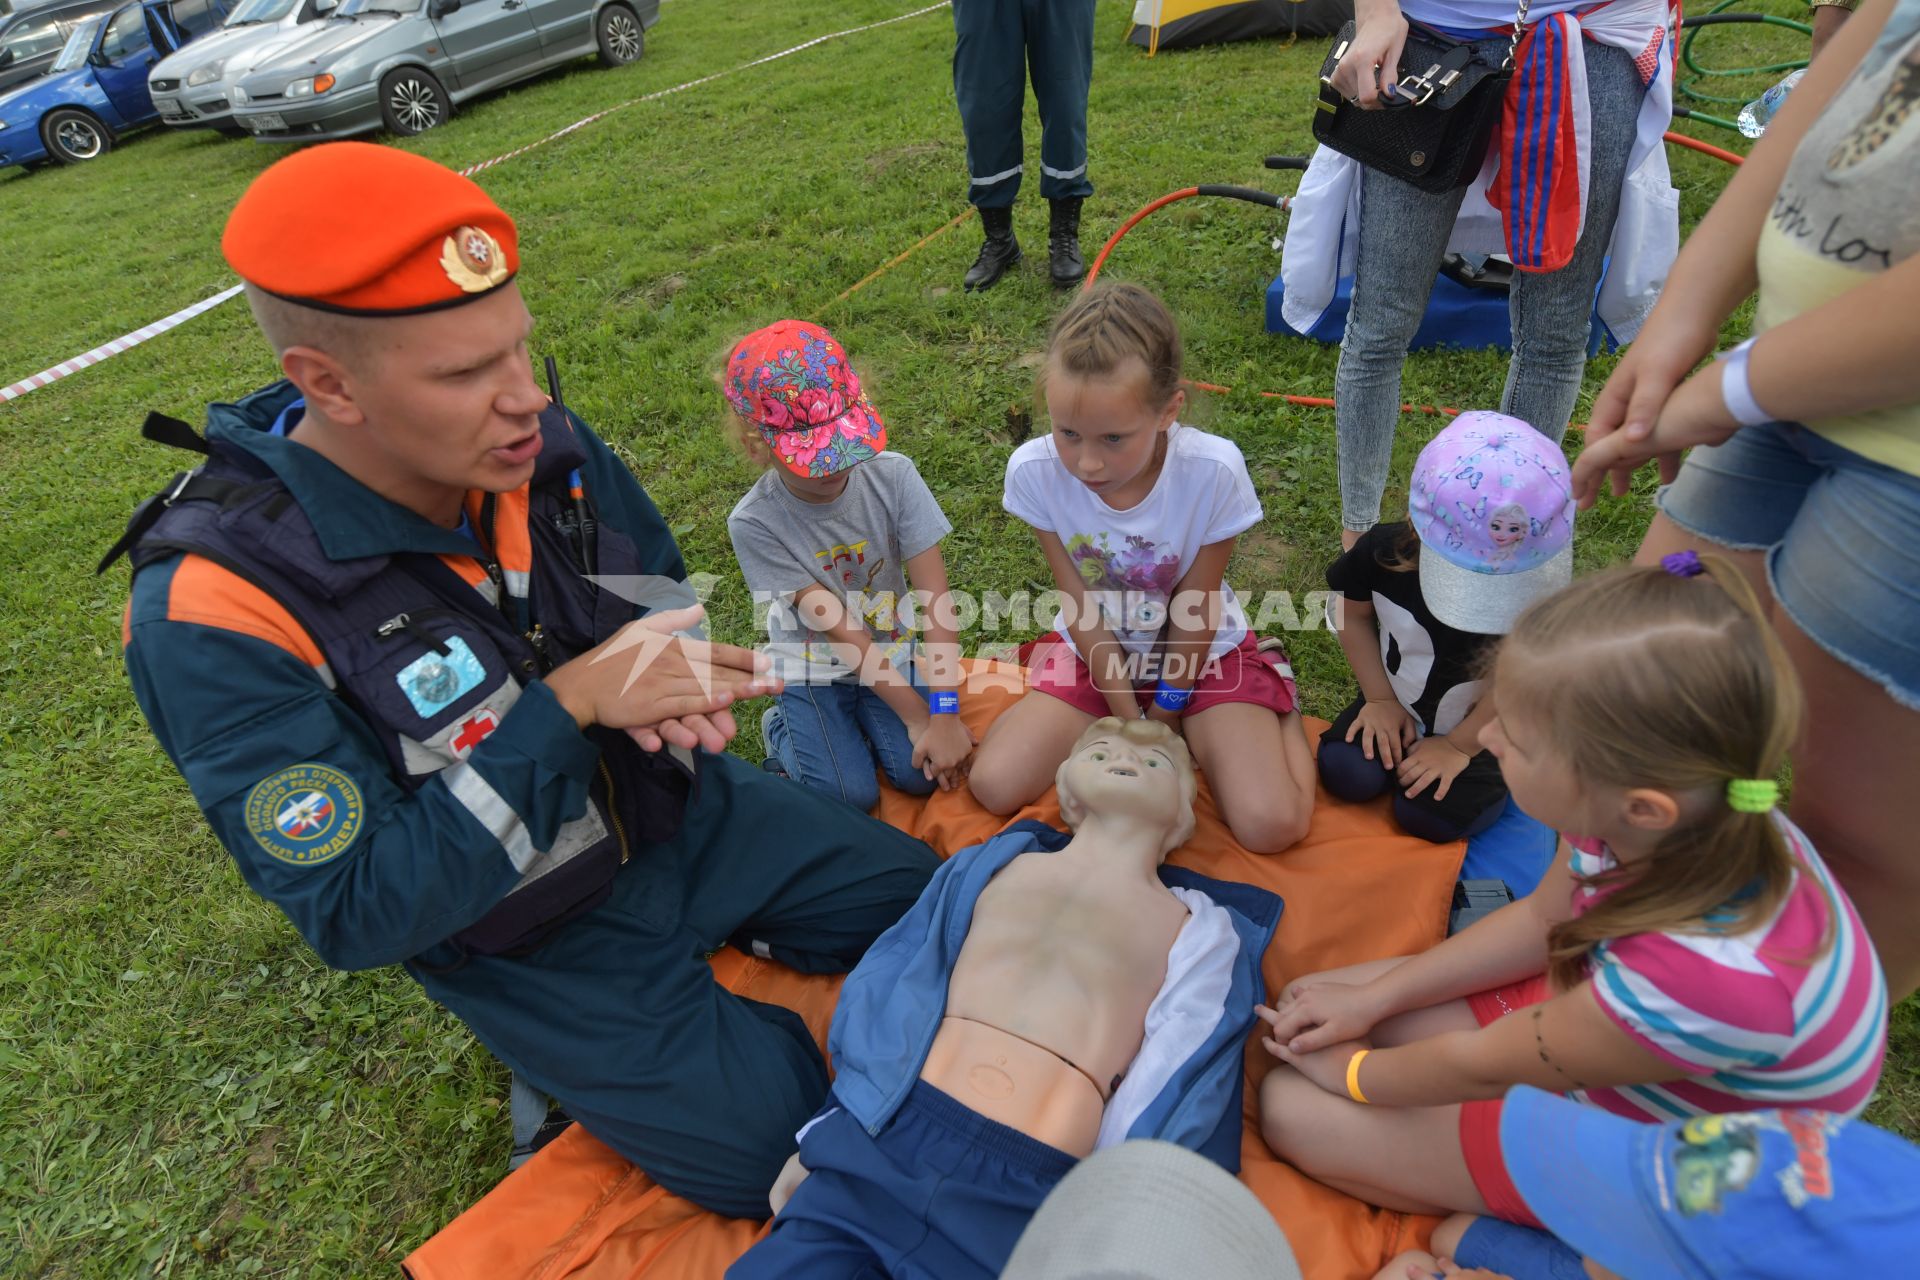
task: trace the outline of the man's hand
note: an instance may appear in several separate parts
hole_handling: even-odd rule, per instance
[[[1376,759],[1386,768],[1394,768],[1397,760],[1404,756],[1406,748],[1419,739],[1418,722],[1397,699],[1370,699],[1363,704],[1345,735],[1345,742],[1352,743],[1358,737],[1365,756],[1369,759]]]
[[[600,645],[549,673],[545,683],[582,729],[592,724],[633,731],[636,742],[650,750],[649,740],[687,747],[723,748],[733,726],[724,709],[736,701],[780,692],[781,681],[770,674],[771,659],[752,650],[682,638],[673,633],[696,624],[705,616],[700,606],[656,613],[628,624]]]
[[[1325,1046],[1366,1036],[1386,1014],[1369,986],[1307,978],[1290,985],[1274,1007],[1256,1006],[1256,1014],[1269,1025],[1270,1033],[1263,1041],[1272,1053],[1283,1047],[1294,1053],[1309,1053]]]
[[[1382,98],[1391,98],[1409,25],[1395,0],[1359,0],[1355,7],[1356,31],[1348,51],[1329,77],[1336,92],[1359,107],[1370,110],[1388,105]]]
[[[1417,798],[1428,786],[1434,785],[1433,799],[1437,801],[1445,798],[1453,782],[1470,762],[1471,756],[1454,746],[1443,736],[1433,736],[1420,739],[1406,755],[1398,769],[1398,779],[1409,799]]]
[[[971,759],[976,743],[971,731],[953,714],[929,716],[929,722],[919,732],[909,731],[913,744],[912,765],[921,769],[927,778],[938,781],[942,790],[953,790],[965,776],[965,767]]]

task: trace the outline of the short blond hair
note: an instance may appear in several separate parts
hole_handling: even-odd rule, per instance
[[[1162,859],[1190,839],[1196,824],[1194,806],[1197,790],[1196,774],[1188,747],[1181,735],[1161,722],[1144,718],[1126,720],[1108,715],[1096,720],[1084,731],[1056,773],[1056,788],[1064,822],[1076,829],[1086,814],[1068,783],[1068,767],[1074,758],[1092,742],[1101,737],[1120,736],[1137,747],[1163,749],[1173,760],[1181,785],[1182,811],[1161,852]]]
[[[325,352],[346,364],[363,367],[381,349],[372,332],[383,318],[344,315],[288,301],[249,283],[243,289],[255,321],[279,357],[292,347],[309,347]]]

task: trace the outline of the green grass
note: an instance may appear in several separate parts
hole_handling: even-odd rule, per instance
[[[179,461],[136,433],[149,408],[189,418],[276,376],[243,307],[231,303],[127,354],[0,409],[0,782],[0,938],[0,1269],[17,1276],[392,1274],[399,1258],[493,1185],[506,1156],[505,1073],[398,971],[340,975],[324,970],[278,913],[249,894],[142,724],[117,661],[126,573],[90,573],[127,514]],[[731,565],[723,517],[751,477],[724,445],[710,372],[733,337],[784,314],[822,317],[868,372],[897,447],[915,457],[956,525],[946,555],[956,586],[1009,592],[1047,576],[1032,538],[999,510],[1000,471],[1032,399],[1032,366],[1058,299],[1040,274],[1044,208],[1030,190],[1016,212],[1029,264],[985,297],[956,288],[979,233],[967,223],[840,304],[834,296],[961,210],[964,159],[948,72],[951,20],[941,12],[822,47],[615,115],[481,177],[519,223],[538,352],[560,358],[570,403],[615,443],[674,523],[692,567],[722,575],[711,609],[723,638],[750,640],[748,598]],[[80,169],[0,173],[0,378],[21,377],[203,297],[231,282],[217,249],[224,212],[277,151],[206,135],[148,132]],[[1278,217],[1237,203],[1190,201],[1151,219],[1117,250],[1107,271],[1154,286],[1183,320],[1192,375],[1239,389],[1205,407],[1205,422],[1245,450],[1270,520],[1245,540],[1231,574],[1243,589],[1313,590],[1338,541],[1332,415],[1256,399],[1255,389],[1329,394],[1336,353],[1262,333],[1262,287],[1277,272]],[[1269,42],[1147,58],[1122,42],[1129,4],[1101,4],[1092,104],[1091,245],[1151,197],[1200,181],[1291,188],[1259,166],[1265,153],[1308,151],[1308,99],[1325,44]],[[831,31],[905,11],[910,0],[674,0],[637,65],[610,73],[582,64],[473,105],[445,128],[404,145],[457,167],[512,149],[596,110]],[[1412,357],[1406,397],[1468,407],[1497,403],[1506,361],[1486,353]],[[1875,1118],[1920,1132],[1920,1020],[1910,1005],[1896,1012],[1896,1053]],[[1629,556],[1649,515],[1646,490],[1583,519],[1579,561],[1588,569]],[[1310,712],[1330,715],[1351,689],[1337,648],[1326,633],[1302,634],[1295,655]],[[1728,175],[1715,161],[1675,154],[1686,219],[1697,221]],[[1401,478],[1437,420],[1407,417],[1395,467]]]

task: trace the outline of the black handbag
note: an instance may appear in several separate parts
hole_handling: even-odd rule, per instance
[[[1331,76],[1351,44],[1357,25],[1351,20],[1342,27],[1321,70],[1312,132],[1319,142],[1368,166],[1429,192],[1442,193],[1467,185],[1478,175],[1489,141],[1502,112],[1519,40],[1524,31],[1527,3],[1523,0],[1504,57],[1495,62],[1480,46],[1410,26],[1399,65],[1396,92],[1378,110],[1364,110],[1344,99],[1332,86]]]

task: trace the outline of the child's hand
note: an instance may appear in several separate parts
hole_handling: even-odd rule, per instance
[[[1366,758],[1379,760],[1383,767],[1391,769],[1419,737],[1418,725],[1411,713],[1396,699],[1369,700],[1365,702],[1347,731],[1345,741],[1352,743],[1358,738]]]
[[[1273,1008],[1256,1006],[1256,1014],[1270,1025],[1269,1048],[1277,1044],[1295,1053],[1311,1052],[1337,1042],[1358,1039],[1367,1035],[1385,1014],[1368,986],[1326,981],[1292,984]]]
[[[1430,785],[1436,785],[1433,795],[1435,802],[1445,798],[1452,783],[1470,762],[1471,757],[1439,735],[1420,739],[1406,755],[1398,770],[1398,778],[1408,798],[1416,798]]]
[[[1369,1047],[1364,1041],[1354,1040],[1339,1042],[1320,1050],[1297,1054],[1274,1041],[1267,1039],[1264,1043],[1275,1056],[1295,1069],[1325,1091],[1344,1098],[1349,1096],[1346,1082],[1349,1063],[1356,1053]]]
[[[1154,704],[1149,704],[1144,713],[1144,718],[1165,725],[1176,734],[1183,734],[1183,716],[1181,712],[1167,710]]]
[[[925,727],[912,736],[913,746],[912,764],[923,771],[925,777],[938,780],[944,790],[954,789],[948,780],[971,759],[975,745],[972,733],[956,715],[931,716]]]

